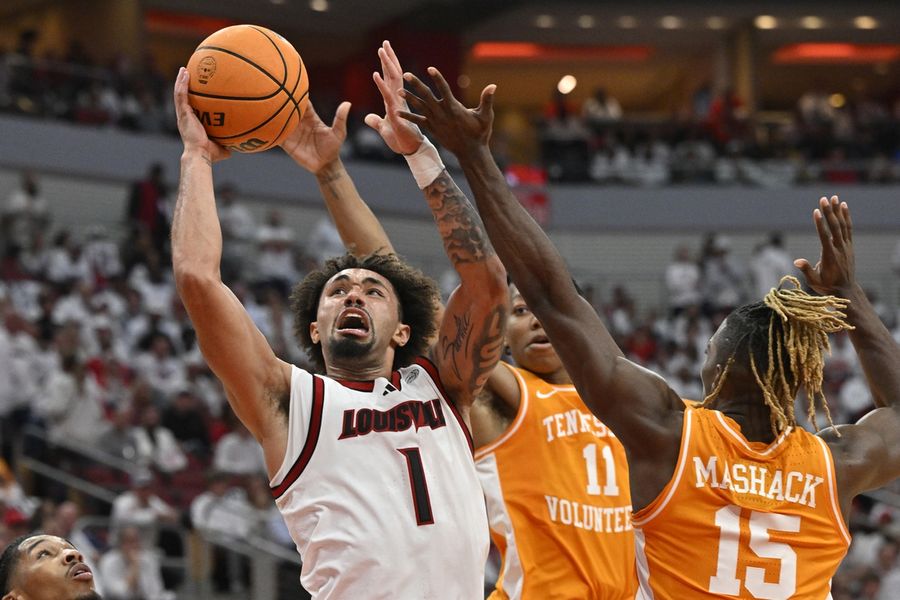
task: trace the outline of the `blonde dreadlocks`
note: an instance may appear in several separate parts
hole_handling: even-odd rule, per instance
[[[777,436],[788,427],[795,426],[794,401],[801,386],[805,389],[808,406],[808,418],[818,430],[815,418],[817,400],[821,400],[829,425],[833,424],[822,388],[824,357],[831,350],[827,334],[854,328],[847,323],[845,310],[850,301],[833,296],[814,296],[804,292],[798,279],[791,276],[784,276],[777,288],[771,289],[762,302],[742,306],[729,315],[726,327],[732,331],[734,340],[727,363],[709,395],[704,400],[701,406],[708,406],[718,397],[727,375],[739,352],[747,354],[751,370],[769,408],[772,430]],[[781,289],[786,282],[792,284],[793,288]]]

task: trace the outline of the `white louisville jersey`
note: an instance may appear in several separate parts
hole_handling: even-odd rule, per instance
[[[469,600],[483,598],[484,570],[489,544],[486,510],[474,463],[471,436],[455,406],[447,398],[434,365],[422,357],[413,364],[371,382],[348,382],[312,374],[292,366],[287,453],[271,484],[273,494],[303,560],[301,582],[315,599],[346,599],[357,598]]]

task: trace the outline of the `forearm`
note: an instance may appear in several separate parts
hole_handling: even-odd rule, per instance
[[[187,151],[181,157],[181,173],[178,194],[173,219],[171,236],[172,240],[173,265],[176,276],[187,274],[219,277],[219,270],[222,251],[222,234],[215,203],[211,159],[202,153]]]
[[[502,173],[496,164],[487,147],[481,148],[459,157],[486,229],[502,262],[532,310],[540,310],[540,304],[554,305],[560,296],[577,294],[565,263],[556,248],[544,232],[525,210],[512,193]]]
[[[340,159],[337,159],[316,173],[317,182],[329,213],[348,251],[358,256],[363,256],[374,252],[393,253],[394,249],[386,233],[377,218],[362,198]]]
[[[475,209],[447,172],[443,170],[432,183],[426,186],[423,191],[436,223],[447,255],[460,277],[461,285],[466,286],[488,283],[496,283],[495,279],[503,279],[499,283],[505,288],[505,272],[487,235],[481,219]]]
[[[847,311],[847,320],[855,328],[849,331],[850,338],[858,355],[860,363],[872,393],[873,399],[877,407],[895,405],[900,406],[900,348],[880,319],[863,291],[859,285],[854,285],[841,295],[850,301]]]

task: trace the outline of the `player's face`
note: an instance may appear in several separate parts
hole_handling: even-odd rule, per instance
[[[94,589],[94,581],[92,572],[84,563],[84,557],[68,541],[55,536],[39,535],[26,539],[19,548],[21,553],[16,572],[12,597],[27,600],[100,600]],[[15,592],[21,593],[16,597]]]
[[[562,369],[562,364],[551,344],[539,321],[529,309],[521,295],[514,286],[510,286],[510,291],[512,307],[507,326],[506,340],[516,365],[540,375],[548,375]]]
[[[316,322],[311,324],[312,341],[321,341],[327,362],[345,359],[355,359],[367,356],[374,352],[382,353],[390,345],[404,345],[409,337],[409,327],[400,322],[398,297],[392,285],[387,279],[372,271],[364,269],[347,269],[334,275],[325,285],[319,303]]]
[[[707,396],[712,390],[716,380],[723,367],[719,355],[719,347],[726,325],[727,317],[720,325],[707,344],[705,360],[701,372],[701,378],[704,390],[704,396]]]

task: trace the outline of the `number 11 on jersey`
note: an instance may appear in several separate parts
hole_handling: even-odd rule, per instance
[[[583,456],[586,462],[587,476],[588,481],[587,490],[587,495],[594,495],[619,496],[619,488],[617,484],[615,465],[612,450],[608,445],[604,445],[601,452],[605,467],[605,484],[602,489],[598,483],[597,460],[597,444],[591,443],[583,448]]]

